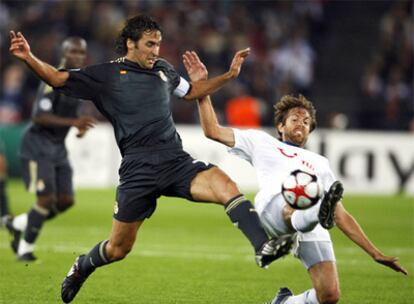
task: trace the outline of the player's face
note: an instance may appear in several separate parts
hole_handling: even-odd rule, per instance
[[[140,40],[136,44],[135,42],[135,47],[131,48],[128,45],[128,52],[127,57],[138,63],[142,67],[146,69],[152,69],[159,54],[162,37],[160,31],[152,31],[150,32],[144,32]]]
[[[286,120],[284,124],[279,124],[278,128],[282,135],[283,141],[287,141],[294,144],[302,147],[305,145],[309,135],[312,121],[312,119],[308,111],[303,108],[297,107],[289,110],[287,116]]]
[[[73,69],[81,68],[84,64],[86,59],[87,53],[87,49],[86,44],[83,40],[78,42],[68,43],[63,52],[64,59],[66,68]]]

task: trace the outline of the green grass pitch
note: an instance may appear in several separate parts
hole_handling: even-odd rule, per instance
[[[289,286],[296,294],[310,288],[310,279],[299,261],[290,256],[276,262],[266,271],[255,266],[251,247],[239,231],[233,227],[220,206],[193,203],[171,198],[161,198],[154,216],[141,227],[134,249],[126,260],[97,270],[83,286],[74,303],[156,303],[171,304],[176,303],[259,304],[271,299],[280,286]],[[342,292],[341,303],[414,303],[414,199],[409,197],[375,197],[349,196],[344,199],[347,208],[358,220],[370,238],[384,253],[400,257],[401,263],[409,270],[409,275],[405,276],[373,262],[370,257],[347,239],[334,227],[332,235],[336,252]],[[76,256],[86,252],[100,240],[107,238],[110,230],[114,197],[114,189],[102,190],[77,190],[77,205],[64,215],[46,223],[37,244],[36,254],[40,262],[28,264],[17,262],[9,247],[9,236],[4,229],[0,229],[0,304],[60,303],[60,284]],[[8,192],[11,202],[11,208],[14,213],[26,211],[34,200],[34,196],[25,192],[21,182],[9,182]]]

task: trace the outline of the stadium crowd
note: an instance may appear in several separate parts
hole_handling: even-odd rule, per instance
[[[29,118],[39,81],[31,74],[24,71],[23,67],[8,55],[8,31],[12,28],[23,31],[33,47],[33,51],[46,61],[58,64],[60,42],[66,37],[72,35],[80,36],[88,40],[89,52],[87,64],[102,62],[116,58],[113,42],[125,19],[141,12],[149,13],[163,25],[164,34],[161,55],[171,62],[181,74],[186,75],[180,59],[185,50],[196,50],[209,68],[211,77],[223,72],[235,50],[248,46],[252,47],[252,52],[239,79],[214,95],[216,109],[221,120],[235,125],[272,126],[272,105],[281,96],[287,93],[302,93],[313,98],[312,92],[319,48],[324,37],[326,19],[324,12],[329,1],[262,1],[259,6],[256,1],[72,1],[65,0],[33,1],[5,1],[0,2],[1,59],[0,68],[2,83],[0,95],[0,124],[13,124]],[[413,112],[412,36],[409,2],[399,2],[403,5],[393,5],[390,1],[389,8],[378,27],[381,44],[364,72],[361,67],[362,87],[361,115],[359,127],[379,129],[406,129]],[[174,102],[173,114],[177,123],[196,123],[198,119],[197,111],[193,104]]]
[[[367,65],[361,81],[361,89],[363,98],[361,102],[362,109],[360,118],[361,126],[365,128],[399,130],[407,128],[414,131],[414,115],[413,111],[414,105],[413,94],[414,84],[413,77],[414,73],[413,64],[413,21],[410,8],[407,2],[396,1],[382,18],[379,27],[378,43],[372,50],[373,56]]]

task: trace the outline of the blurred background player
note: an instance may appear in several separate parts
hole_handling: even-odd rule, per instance
[[[270,304],[297,304],[338,303],[340,295],[339,282],[332,243],[328,230],[336,224],[343,233],[365,251],[377,262],[407,275],[406,270],[399,264],[398,258],[386,256],[372,244],[352,215],[347,212],[340,201],[342,194],[342,184],[336,182],[328,161],[325,157],[304,149],[309,135],[316,127],[316,112],[313,104],[301,95],[297,96],[285,95],[274,107],[275,126],[281,141],[260,130],[242,130],[220,126],[209,97],[205,97],[199,103],[200,118],[205,136],[229,147],[229,152],[250,162],[256,169],[260,189],[255,199],[255,207],[265,228],[271,236],[277,236],[297,233],[297,246],[295,254],[307,269],[314,287],[295,297],[288,288],[282,288]],[[316,174],[326,192],[322,200],[315,206],[305,210],[295,210],[288,205],[281,194],[281,184],[289,173],[299,168]],[[207,71],[195,52],[187,52],[184,56],[184,64],[192,81],[196,81],[200,77],[207,77]]]
[[[81,103],[80,99],[69,97],[58,93],[44,83],[39,88],[38,95],[33,107],[32,122],[28,127],[23,135],[20,152],[22,160],[23,177],[27,190],[36,193],[37,199],[33,207],[27,212],[7,221],[6,226],[13,235],[11,246],[13,250],[18,256],[18,260],[27,261],[33,261],[37,259],[33,254],[35,242],[39,235],[45,220],[52,219],[58,214],[65,211],[74,204],[74,197],[72,181],[72,169],[68,159],[65,140],[70,127],[76,127],[78,131],[77,137],[83,137],[89,128],[94,127],[95,119],[90,116],[78,116],[78,111]],[[84,39],[77,37],[70,37],[62,42],[62,50],[61,69],[78,69],[84,65],[87,53],[87,45]]]
[[[3,143],[0,139],[0,227],[4,225],[5,221],[6,222],[9,215],[9,211],[8,200],[6,192],[7,169],[7,162],[4,153],[4,148]]]

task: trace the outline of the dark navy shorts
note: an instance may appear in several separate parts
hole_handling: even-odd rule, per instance
[[[72,180],[73,172],[69,162],[67,159],[58,163],[43,159],[37,160],[31,160],[23,158],[22,161],[22,173],[25,184],[28,191],[41,195],[51,194],[52,193],[73,195],[73,187]]]
[[[202,161],[196,160],[187,154],[187,155],[168,161],[157,164],[146,163],[137,158],[132,158],[124,157],[119,171],[120,177],[120,183],[117,189],[114,211],[114,218],[123,222],[131,222],[143,220],[150,217],[156,209],[156,199],[162,195],[168,196],[185,198],[194,202],[194,200],[190,192],[191,183],[194,177],[200,172],[211,168],[215,166]]]

